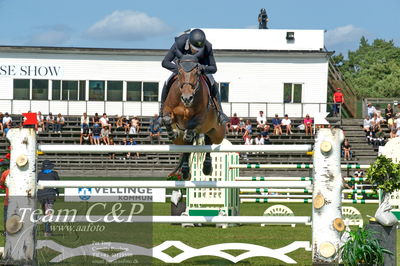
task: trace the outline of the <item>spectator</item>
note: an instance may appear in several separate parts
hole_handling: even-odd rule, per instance
[[[282,135],[282,131],[281,124],[282,123],[281,118],[280,120],[278,114],[275,114],[275,118],[272,119],[272,123],[274,127],[274,134],[277,135]]]
[[[130,129],[130,122],[129,117],[127,114],[123,119],[123,127],[124,125],[125,134],[128,134]]]
[[[7,125],[3,131],[3,137],[5,137],[10,129],[11,129],[11,124],[10,123],[8,124]]]
[[[400,136],[400,114],[397,114],[397,118],[395,122],[396,126],[397,134],[396,132],[397,136]]]
[[[237,116],[237,113],[235,113],[234,112],[233,117],[231,117],[229,125],[230,125],[229,128],[231,131],[233,135],[234,133],[235,130],[235,135],[238,135],[239,133],[240,128],[239,123],[240,125],[240,120]],[[227,133],[228,131],[228,122],[227,124]]]
[[[100,118],[98,114],[99,113],[95,113],[94,117],[92,118],[92,122],[93,126],[96,124],[100,125]]]
[[[372,126],[372,121],[371,119],[367,114],[365,118],[363,121],[363,128],[366,134],[366,136],[368,135],[369,131],[370,131]]]
[[[122,130],[120,131],[124,130],[124,120],[123,116],[117,116],[118,118],[116,122],[116,128],[117,132],[119,130]]]
[[[57,189],[51,188],[47,188],[43,189],[38,189],[37,194],[37,198],[41,205],[44,215],[51,215],[51,211],[54,209],[54,205],[56,197],[59,193]],[[42,166],[42,171],[38,173],[37,179],[38,181],[43,180],[60,180],[57,171],[53,171],[54,165],[50,160],[44,160]],[[45,237],[51,236],[51,227],[49,222],[44,223],[45,233],[44,232]]]
[[[267,123],[266,117],[264,117],[264,115],[263,111],[259,111],[259,116],[256,118],[257,122],[257,130],[259,131],[263,131],[265,127],[268,127],[268,131],[270,127]]]
[[[12,119],[8,112],[5,112],[4,116],[2,120],[2,121],[3,128],[5,128],[10,124],[11,126],[12,120]]]
[[[367,140],[368,144],[374,144],[374,143],[376,139],[376,133],[374,128],[372,126],[371,129],[367,134]]]
[[[254,141],[252,138],[252,134],[248,131],[246,131],[243,136],[245,146],[246,145],[253,145]]]
[[[156,139],[159,145],[160,144],[161,144],[160,138],[161,130],[161,126],[158,118],[158,114],[155,114],[153,118],[151,119],[149,128],[150,134],[150,140],[151,144],[154,144],[154,139]]]
[[[130,126],[129,133],[130,135],[134,134],[138,134],[139,132],[140,125],[139,118],[136,116],[134,116],[130,122]],[[159,124],[161,128],[160,122],[158,120],[158,126]]]
[[[62,116],[60,112],[57,116],[56,121],[55,119],[54,129],[55,127],[55,132],[61,134],[62,129],[63,131],[63,127],[65,124],[65,120],[63,116]]]
[[[109,145],[114,145],[114,140],[111,136],[109,139]],[[110,154],[110,159],[115,159],[115,153],[110,153],[109,156]]]
[[[52,113],[53,112],[49,112],[48,116],[47,116],[45,121],[46,125],[45,124],[46,130],[48,133],[51,129],[54,133],[55,132],[55,128],[54,126],[55,122],[55,118]]]
[[[375,112],[373,115],[373,116],[371,120],[371,124],[374,131],[377,132],[381,126],[381,120],[382,122],[381,118],[379,118],[377,113]]]
[[[286,129],[286,135],[288,135],[292,134],[291,127],[292,129],[291,124],[291,120],[289,119],[287,114],[285,114],[284,119],[283,118],[281,123],[283,127],[284,126]]]
[[[390,117],[387,121],[389,132],[394,129],[396,129],[396,126],[395,121],[396,121],[394,117],[392,117],[394,116]]]
[[[378,132],[376,134],[376,139],[374,143],[374,147],[377,148],[379,146],[384,146],[385,144],[385,133],[384,133],[382,128],[380,128]]]
[[[341,93],[341,88],[337,88],[335,93],[333,95],[333,103],[334,101],[333,110],[334,116],[337,116],[340,112],[341,103],[342,105],[344,102],[344,96],[342,92]]]
[[[3,120],[4,116],[2,112],[0,112],[0,131],[3,131],[4,127],[3,129]]]
[[[247,119],[245,125],[245,131],[247,131],[251,136],[252,132],[252,125],[249,119]]]
[[[98,123],[95,123],[93,127],[92,134],[92,138],[93,144],[100,145],[100,139],[101,131],[102,129]]]
[[[86,123],[83,128],[81,128],[80,142],[81,146],[83,144],[93,144],[93,141],[90,134],[90,130],[88,125]]]
[[[391,108],[391,104],[388,104],[386,109],[385,110],[385,118],[387,121],[391,118],[393,117],[394,113],[394,111],[392,107]]]
[[[400,101],[397,105],[397,111],[396,115],[400,115]]]
[[[87,127],[88,129],[89,127],[89,117],[88,117],[86,112],[84,112],[80,119],[81,134],[83,132],[83,128]]]
[[[111,131],[111,127],[112,127],[106,114],[107,113],[103,113],[102,117],[100,119],[101,127],[104,128],[104,127],[108,127],[110,133]]]
[[[396,138],[397,136],[396,132],[397,134],[397,130],[396,129],[392,129],[390,132],[390,138],[393,139],[391,138]]]
[[[259,133],[255,139],[255,144],[258,145],[264,145],[264,139],[260,133]]]
[[[242,135],[246,130],[246,125],[242,118],[239,118],[240,122],[239,123],[239,129]]]
[[[101,130],[101,135],[100,133],[101,141],[102,141],[104,145],[110,145],[109,136],[110,132],[108,127],[106,126],[104,126]]]
[[[41,112],[42,111],[38,111],[37,116],[37,123],[36,130],[38,133],[43,132],[45,131],[44,125],[45,126],[44,122],[44,118]]]
[[[312,127],[313,125],[313,120],[314,119],[310,118],[309,114],[307,114],[303,121],[304,126],[305,130],[305,134],[308,135],[309,133],[312,137],[313,133]]]
[[[132,136],[129,141],[128,140],[127,145],[137,145],[137,143],[133,138]],[[137,158],[139,157],[139,153],[138,152],[134,152],[134,154],[133,158]],[[127,155],[127,158],[130,158],[131,157],[131,153],[130,151]]]
[[[264,144],[270,144],[270,141],[269,130],[266,129],[268,128],[264,128],[264,131],[261,132],[261,136],[262,136],[264,140]]]
[[[374,114],[375,112],[376,114],[376,108],[370,103],[368,103],[367,106],[367,113],[370,118],[372,118]]]
[[[7,215],[9,200],[9,191],[7,185],[6,186],[8,175],[9,177],[10,169],[5,169],[1,174],[0,185],[0,189],[5,190],[5,193],[3,207],[3,225],[4,227],[3,236],[6,236],[6,227]],[[0,166],[9,168],[9,161],[4,160],[0,162]]]
[[[351,160],[352,155],[351,146],[349,143],[348,139],[345,139],[343,144],[342,147],[342,153],[345,161],[346,160]]]

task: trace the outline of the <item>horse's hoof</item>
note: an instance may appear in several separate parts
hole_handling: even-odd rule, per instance
[[[183,138],[184,141],[190,143],[192,142],[195,136],[195,132],[190,130],[189,132],[189,130],[185,130]]]
[[[168,134],[169,140],[173,142],[174,141],[177,139],[178,135],[178,133],[174,130],[170,132],[168,132]]]
[[[211,175],[213,170],[212,166],[212,162],[211,158],[209,159],[206,158],[204,161],[203,166],[203,174],[206,175]]]

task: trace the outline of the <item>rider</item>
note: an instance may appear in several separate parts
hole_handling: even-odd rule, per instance
[[[175,42],[166,55],[162,62],[163,67],[173,72],[169,80],[178,73],[178,68],[175,61],[178,57],[178,54],[196,54],[200,49],[204,49],[199,60],[201,72],[206,74],[211,83],[210,94],[218,105],[217,107],[218,115],[218,122],[222,124],[229,121],[228,117],[223,112],[218,88],[212,74],[216,73],[217,69],[216,63],[214,57],[211,43],[206,40],[205,33],[199,29],[195,29],[188,33],[183,34],[180,36],[175,38]],[[168,95],[169,88],[165,82],[161,97],[160,117],[162,117],[162,112],[164,103]]]

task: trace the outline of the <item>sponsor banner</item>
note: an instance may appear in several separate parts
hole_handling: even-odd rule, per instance
[[[79,201],[94,202],[165,202],[166,196],[166,188],[65,188],[65,192],[64,199],[67,202],[75,202]]]

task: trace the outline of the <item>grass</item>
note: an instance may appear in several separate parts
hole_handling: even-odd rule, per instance
[[[167,240],[178,240],[192,247],[196,248],[223,243],[249,243],[271,248],[279,248],[287,245],[295,241],[311,241],[311,226],[298,225],[294,228],[287,226],[272,226],[248,225],[232,227],[225,229],[216,228],[212,225],[206,225],[202,227],[188,228],[183,228],[179,225],[161,224],[145,225],[133,224],[105,224],[105,229],[102,233],[80,232],[65,233],[61,232],[55,232],[51,239],[63,245],[71,247],[102,241],[125,242],[149,247],[158,245]],[[190,259],[180,264],[185,265],[222,265],[231,264],[231,262],[220,258],[203,256]],[[272,204],[252,203],[241,204],[241,216],[259,216]],[[91,265],[109,265],[102,260],[91,257],[76,257],[67,261],[60,265],[76,265],[80,264]],[[270,258],[258,257],[241,261],[236,265],[286,265],[280,261]],[[299,265],[311,265],[311,252],[300,249],[287,255],[297,261]],[[311,204],[291,203],[286,205],[294,211],[295,215],[304,216],[311,216]],[[170,203],[153,203],[152,208],[153,215],[170,215]],[[364,218],[364,223],[368,223],[366,215],[374,216],[377,205],[347,205],[357,207]],[[59,253],[54,251],[42,249],[38,253],[40,265],[48,265],[43,261],[48,261]],[[60,199],[56,203],[56,208],[62,208],[66,206],[70,208],[77,208],[79,212],[83,212],[88,206],[81,203],[65,203]],[[139,260],[139,266],[144,258],[133,257],[117,260],[118,264],[135,264],[131,261]],[[175,248],[170,248],[165,252],[172,256],[178,255],[181,251]],[[43,240],[43,225],[39,225],[38,238]],[[166,265],[161,261],[152,258],[152,262],[156,265]],[[229,251],[230,254],[238,255],[243,251]],[[0,245],[4,247],[4,239],[0,238]],[[108,254],[117,252],[114,250],[106,250]],[[396,253],[400,255],[400,248],[398,244]]]

